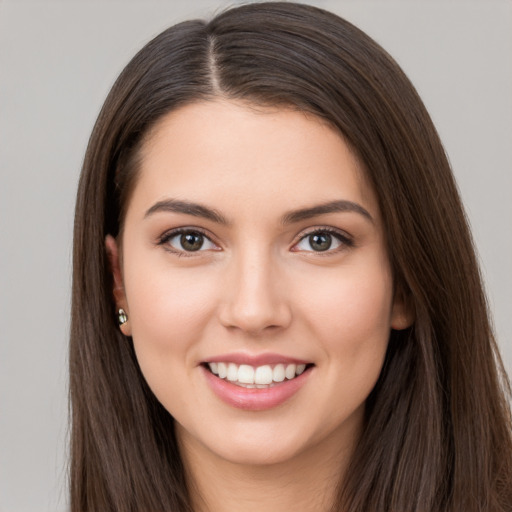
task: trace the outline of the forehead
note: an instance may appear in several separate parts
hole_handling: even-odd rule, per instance
[[[315,116],[291,109],[259,107],[226,100],[217,100],[193,103],[171,112],[163,117],[150,132],[142,148],[140,172],[131,203],[140,208],[150,207],[151,203],[166,196],[225,207],[239,212],[260,203],[284,210],[319,202],[344,199],[365,203],[376,214],[376,202],[373,192],[366,182],[363,169],[354,153],[338,132],[325,122]]]

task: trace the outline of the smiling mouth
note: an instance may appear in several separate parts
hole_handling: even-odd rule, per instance
[[[211,362],[203,364],[205,368],[218,378],[229,382],[237,386],[247,388],[268,389],[286,381],[292,380],[311,368],[314,364],[286,364],[264,365],[255,367],[250,365],[244,364],[239,365],[231,362]]]

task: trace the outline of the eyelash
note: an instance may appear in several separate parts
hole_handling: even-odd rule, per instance
[[[169,241],[177,236],[187,234],[199,234],[203,236],[206,240],[215,245],[217,245],[212,240],[211,236],[208,235],[205,231],[200,228],[192,227],[187,227],[185,228],[177,228],[163,234],[157,241],[157,245],[162,246],[168,251],[179,257],[189,257],[194,256],[196,252],[205,252],[200,250],[194,251],[189,251],[176,249],[169,244]]]
[[[324,251],[304,251],[314,253],[321,256],[325,255],[329,255],[336,253],[345,249],[354,247],[355,245],[353,238],[346,233],[331,227],[319,227],[311,230],[301,235],[298,241],[294,243],[293,247],[295,247],[301,242],[311,236],[317,234],[328,234],[335,238],[341,245],[339,248],[331,249],[330,248]],[[299,252],[298,250],[295,252]]]
[[[354,247],[354,241],[350,236],[345,233],[330,227],[318,227],[301,235],[299,239],[293,244],[292,249],[304,240],[313,235],[319,234],[327,234],[335,238],[341,245],[341,247],[333,249],[328,248],[326,251],[303,251],[322,255],[327,255],[339,252],[344,249]],[[211,243],[216,245],[205,231],[200,228],[192,227],[177,228],[163,234],[157,241],[157,245],[164,246],[166,250],[180,257],[193,257],[195,252],[205,252],[200,249],[196,251],[190,251],[175,249],[168,242],[177,236],[185,234],[200,234]],[[301,252],[298,249],[293,252]]]

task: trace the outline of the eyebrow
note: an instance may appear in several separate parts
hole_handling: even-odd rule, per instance
[[[354,212],[361,215],[374,224],[374,220],[368,211],[360,205],[351,201],[345,200],[337,200],[310,207],[296,210],[286,213],[282,218],[282,224],[290,224],[298,222],[322,215],[326,214],[342,212]]]
[[[354,212],[361,215],[373,223],[374,220],[368,211],[360,205],[351,201],[345,200],[336,200],[311,207],[290,211],[283,215],[281,219],[281,224],[292,224],[318,216],[326,214],[342,212]],[[231,224],[221,213],[216,210],[200,204],[183,200],[171,199],[166,199],[157,202],[147,210],[144,217],[146,218],[158,212],[166,212],[179,213],[207,219],[219,224],[226,225]]]
[[[146,211],[145,218],[146,218],[158,212],[168,212],[179,213],[207,219],[219,224],[228,225],[229,223],[225,217],[217,211],[208,207],[195,203],[187,201],[172,199],[165,199],[156,203]]]

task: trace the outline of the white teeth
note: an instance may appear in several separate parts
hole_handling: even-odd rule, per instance
[[[283,364],[279,364],[274,367],[273,374],[273,381],[276,382],[283,382],[285,379],[285,368]]]
[[[223,379],[226,378],[227,374],[227,367],[226,363],[218,363],[218,374],[219,378]]]
[[[213,374],[218,375],[218,377],[248,388],[265,388],[274,383],[278,383],[282,382],[286,379],[290,380],[302,374],[306,368],[306,364],[301,364],[297,365],[293,364],[277,364],[273,369],[271,365],[266,365],[255,367],[243,364],[240,366],[234,363],[228,363],[221,362],[217,363],[208,363],[209,368]]]
[[[234,382],[238,380],[238,367],[237,365],[233,363],[229,363],[227,369],[227,380]]]
[[[296,369],[296,365],[292,364],[288,364],[290,365],[287,365],[285,371],[285,375],[287,379],[291,379],[295,377]]]
[[[268,384],[272,383],[273,379],[273,373],[272,368],[268,365],[257,367],[254,376],[254,380],[255,384],[260,385]]]
[[[238,370],[238,381],[242,383],[249,384],[253,384],[255,383],[254,378],[255,371],[253,367],[248,365],[240,365],[239,369]]]

